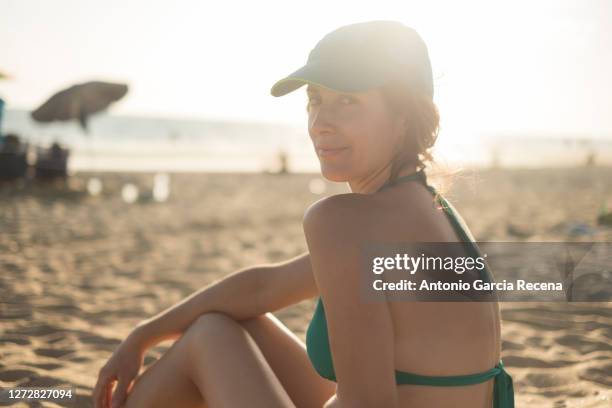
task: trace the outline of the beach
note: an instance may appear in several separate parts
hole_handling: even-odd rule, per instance
[[[171,191],[167,201],[144,200],[129,204],[122,199],[121,187],[130,182],[147,192],[152,187],[152,173],[97,173],[104,186],[99,196],[89,196],[84,187],[91,174],[78,173],[70,178],[70,189],[0,187],[0,388],[74,386],[77,392],[73,407],[93,407],[90,396],[98,371],[122,339],[140,321],[162,311],[198,289],[240,269],[259,264],[279,262],[307,251],[301,223],[305,208],[323,196],[348,192],[346,184],[326,182],[317,174],[193,173],[170,174]],[[517,407],[609,407],[612,403],[612,303],[538,303],[502,303],[502,359],[514,382]],[[612,241],[612,227],[596,226],[596,218],[604,202],[612,207],[612,166],[586,168],[465,170],[452,177],[440,178],[441,190],[460,212],[478,241],[564,241],[571,240]],[[312,299],[274,313],[303,340],[314,308]],[[150,364],[170,346],[164,342],[148,352],[144,364]],[[63,406],[52,402],[43,406]]]

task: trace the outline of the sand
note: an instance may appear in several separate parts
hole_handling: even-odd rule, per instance
[[[147,201],[128,204],[121,199],[120,188],[126,181],[150,189],[151,174],[98,174],[105,184],[101,195],[93,197],[83,192],[87,174],[77,174],[71,178],[71,190],[62,192],[49,188],[0,188],[0,387],[73,385],[78,396],[73,406],[92,407],[90,396],[99,368],[136,323],[166,308],[206,284],[236,270],[256,264],[281,261],[307,250],[300,224],[305,207],[325,195],[348,192],[344,184],[326,183],[323,195],[308,190],[318,175],[210,174],[173,174],[170,199],[162,203]],[[517,407],[611,407],[612,401],[612,303],[503,303],[503,360],[515,381]],[[612,205],[612,168],[574,169],[464,171],[446,186],[446,196],[457,206],[478,240],[512,240],[561,241],[577,238],[612,242],[612,228],[596,227],[595,220],[604,199]],[[313,301],[306,301],[278,312],[277,316],[303,339],[313,308]],[[164,343],[150,351],[145,364],[151,364],[170,344]],[[575,225],[587,225],[588,236],[577,236]],[[44,406],[63,406],[47,402]]]

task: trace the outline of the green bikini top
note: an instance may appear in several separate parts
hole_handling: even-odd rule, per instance
[[[433,386],[463,386],[481,383],[494,378],[494,408],[514,408],[514,396],[512,378],[505,370],[501,359],[496,366],[485,372],[473,374],[456,376],[425,376],[395,370],[396,385],[407,384]],[[306,340],[307,352],[313,366],[322,377],[332,381],[336,381],[328,335],[328,331],[323,302],[319,296],[313,316],[306,333]],[[462,241],[469,245],[471,250],[478,250],[474,239],[462,218],[450,203],[445,199],[431,186],[427,182],[425,172],[421,170],[415,173],[397,178],[392,182],[385,183],[377,192],[381,191],[399,183],[411,181],[419,181],[432,193],[440,206],[447,215],[454,228],[459,235]],[[492,282],[492,277],[485,267],[483,278]]]

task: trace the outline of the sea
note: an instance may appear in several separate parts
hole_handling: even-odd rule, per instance
[[[28,111],[12,109],[4,112],[2,134],[15,133],[31,146],[47,147],[55,141],[70,149],[69,171],[153,171],[180,172],[276,172],[281,166],[280,155],[285,155],[288,170],[295,172],[318,172],[319,164],[305,126],[272,123],[135,116],[102,113],[90,116],[87,133],[75,121],[44,124],[33,122]],[[566,134],[492,133],[476,135],[472,134],[445,133],[441,131],[433,153],[437,161],[449,167],[557,167],[589,165],[612,165],[612,135]]]

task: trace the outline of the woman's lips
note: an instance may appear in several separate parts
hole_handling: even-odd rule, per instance
[[[347,147],[342,147],[338,148],[319,148],[317,149],[317,153],[320,157],[324,157],[328,158],[329,157],[333,157],[339,154],[343,151],[349,148]]]

